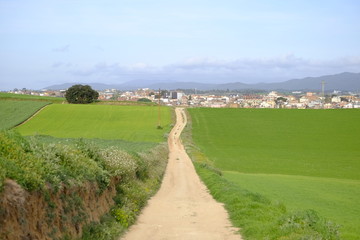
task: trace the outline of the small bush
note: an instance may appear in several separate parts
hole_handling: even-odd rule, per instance
[[[111,147],[107,149],[100,152],[101,155],[104,160],[106,170],[110,173],[111,176],[120,176],[123,178],[133,178],[135,177],[135,173],[137,166],[135,159],[128,153],[120,150],[114,147]]]
[[[117,239],[116,236],[117,236],[122,232],[124,232],[126,228],[125,228],[119,223],[115,221],[113,221],[113,217],[109,215],[104,215],[101,220],[101,224],[100,224],[96,222],[92,222],[86,226],[84,227],[83,232],[82,240],[112,240]]]
[[[17,182],[25,188],[29,190],[40,189],[44,186],[45,182],[42,176],[44,172],[43,168],[42,168],[44,161],[35,157],[31,152],[30,146],[27,141],[20,136],[20,135],[13,132],[4,131],[0,133],[0,166],[5,173],[5,177],[17,180]]]

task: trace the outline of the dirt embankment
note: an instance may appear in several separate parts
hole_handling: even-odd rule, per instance
[[[92,221],[99,221],[100,217],[109,211],[110,207],[114,205],[113,197],[117,194],[115,187],[119,180],[114,178],[108,188],[100,194],[96,183],[87,183],[80,187],[69,188],[65,187],[56,193],[47,193],[34,191],[30,192],[25,190],[13,180],[6,179],[3,190],[0,194],[0,239],[5,240],[12,240],[53,239],[65,236],[77,237],[81,236],[83,226]]]
[[[169,160],[161,187],[157,194],[149,201],[147,206],[139,217],[137,222],[123,238],[127,240],[148,239],[159,239],[180,240],[192,239],[197,240],[226,239],[230,240],[241,239],[240,235],[236,234],[236,229],[232,227],[227,214],[222,204],[216,202],[208,192],[207,188],[200,180],[195,171],[194,167],[181,142],[180,135],[186,124],[186,116],[183,109],[177,108],[176,111],[177,121],[169,136],[168,141],[170,153]]]

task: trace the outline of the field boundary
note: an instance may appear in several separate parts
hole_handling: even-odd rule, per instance
[[[32,115],[28,118],[18,124],[11,128],[15,128],[24,124],[29,121],[34,117],[46,107],[52,104],[53,103],[49,103],[39,109]]]

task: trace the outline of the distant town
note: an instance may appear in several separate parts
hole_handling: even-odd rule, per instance
[[[339,91],[327,92],[314,92],[296,91],[283,93],[275,91],[253,91],[251,90],[238,92],[230,91],[220,91],[216,90],[205,92],[198,92],[195,90],[176,90],[172,91],[146,88],[141,88],[133,91],[122,91],[115,89],[110,89],[99,91],[99,100],[104,101],[143,101],[154,102],[158,104],[170,106],[198,107],[221,108],[276,108],[299,109],[327,109],[350,108],[360,108],[360,98],[359,93],[343,92]],[[24,88],[22,89],[14,89],[8,93],[58,97],[64,97],[66,90],[29,90]]]

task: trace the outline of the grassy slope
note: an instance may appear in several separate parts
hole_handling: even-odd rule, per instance
[[[360,119],[360,111],[345,111],[333,110],[329,111],[257,110],[233,109],[190,109],[193,121],[193,133],[194,141],[211,160],[215,160],[215,165],[224,170],[234,170],[225,172],[225,178],[253,192],[258,192],[265,195],[274,200],[282,201],[291,209],[314,209],[326,217],[334,220],[343,225],[342,231],[344,239],[357,239],[360,234],[357,207],[360,203],[359,180],[360,176],[358,173],[360,169],[359,144],[360,127],[358,123]],[[264,174],[244,174],[246,173],[266,173]]]
[[[21,123],[30,117],[37,111],[48,104],[48,102],[25,101],[13,101],[9,100],[5,101],[0,99],[0,130],[5,129],[9,129]]]
[[[85,138],[120,139],[131,141],[158,142],[164,141],[163,135],[169,131],[171,122],[171,109],[166,107],[161,108],[163,130],[156,129],[158,116],[157,107],[147,106],[112,106],[90,105],[51,105],[40,113],[27,123],[17,128],[20,133],[26,135],[31,135],[35,134],[48,135],[61,138],[76,138],[80,137]]]

